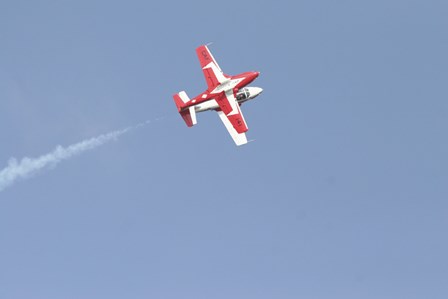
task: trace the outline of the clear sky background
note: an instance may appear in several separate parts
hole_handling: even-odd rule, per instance
[[[53,150],[58,145],[64,146],[148,120],[165,117],[108,144],[75,157],[0,192],[0,299],[111,298],[448,298],[448,135],[448,2],[440,0],[314,1],[4,1],[0,1],[0,169],[5,168],[10,157],[37,157]],[[236,148],[215,112],[198,114],[198,126],[188,129],[178,114],[171,95],[183,89],[192,97],[207,88],[194,50],[198,45],[214,41],[210,49],[223,70],[230,75],[257,69],[262,74],[252,85],[264,88],[262,96],[242,106],[249,128],[248,137],[257,141]]]

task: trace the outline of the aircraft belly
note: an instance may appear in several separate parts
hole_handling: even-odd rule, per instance
[[[206,102],[196,105],[195,108],[196,112],[201,112],[210,110],[214,110],[218,108],[220,108],[219,107],[218,103],[214,100],[213,99]]]

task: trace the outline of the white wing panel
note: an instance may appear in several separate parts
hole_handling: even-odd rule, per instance
[[[237,132],[228,118],[225,114],[225,113],[221,111],[217,111],[218,114],[221,120],[224,124],[229,133],[237,146],[238,146],[248,143],[247,138],[245,133],[239,133]]]

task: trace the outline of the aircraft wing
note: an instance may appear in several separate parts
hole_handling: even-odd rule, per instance
[[[217,101],[221,108],[223,101],[227,100],[232,109],[230,113],[226,114],[223,108],[219,111],[217,111],[220,118],[234,141],[238,146],[247,143],[247,139],[245,133],[248,129],[246,122],[238,104],[234,96],[232,91],[228,91],[230,92],[223,93],[220,97],[222,101],[218,100]]]
[[[202,45],[196,49],[196,52],[208,86],[208,90],[212,90],[223,82],[227,80],[226,76],[224,74],[218,64],[215,60],[211,53],[206,45]]]
[[[220,118],[224,124],[229,133],[233,139],[236,145],[238,146],[248,143],[247,138],[245,133],[238,133],[235,129],[227,116],[222,111],[218,111],[218,114]]]

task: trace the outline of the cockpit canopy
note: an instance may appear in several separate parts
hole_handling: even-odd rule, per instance
[[[250,93],[248,88],[243,88],[239,90],[236,96],[237,100],[240,101],[248,99],[250,97]]]

